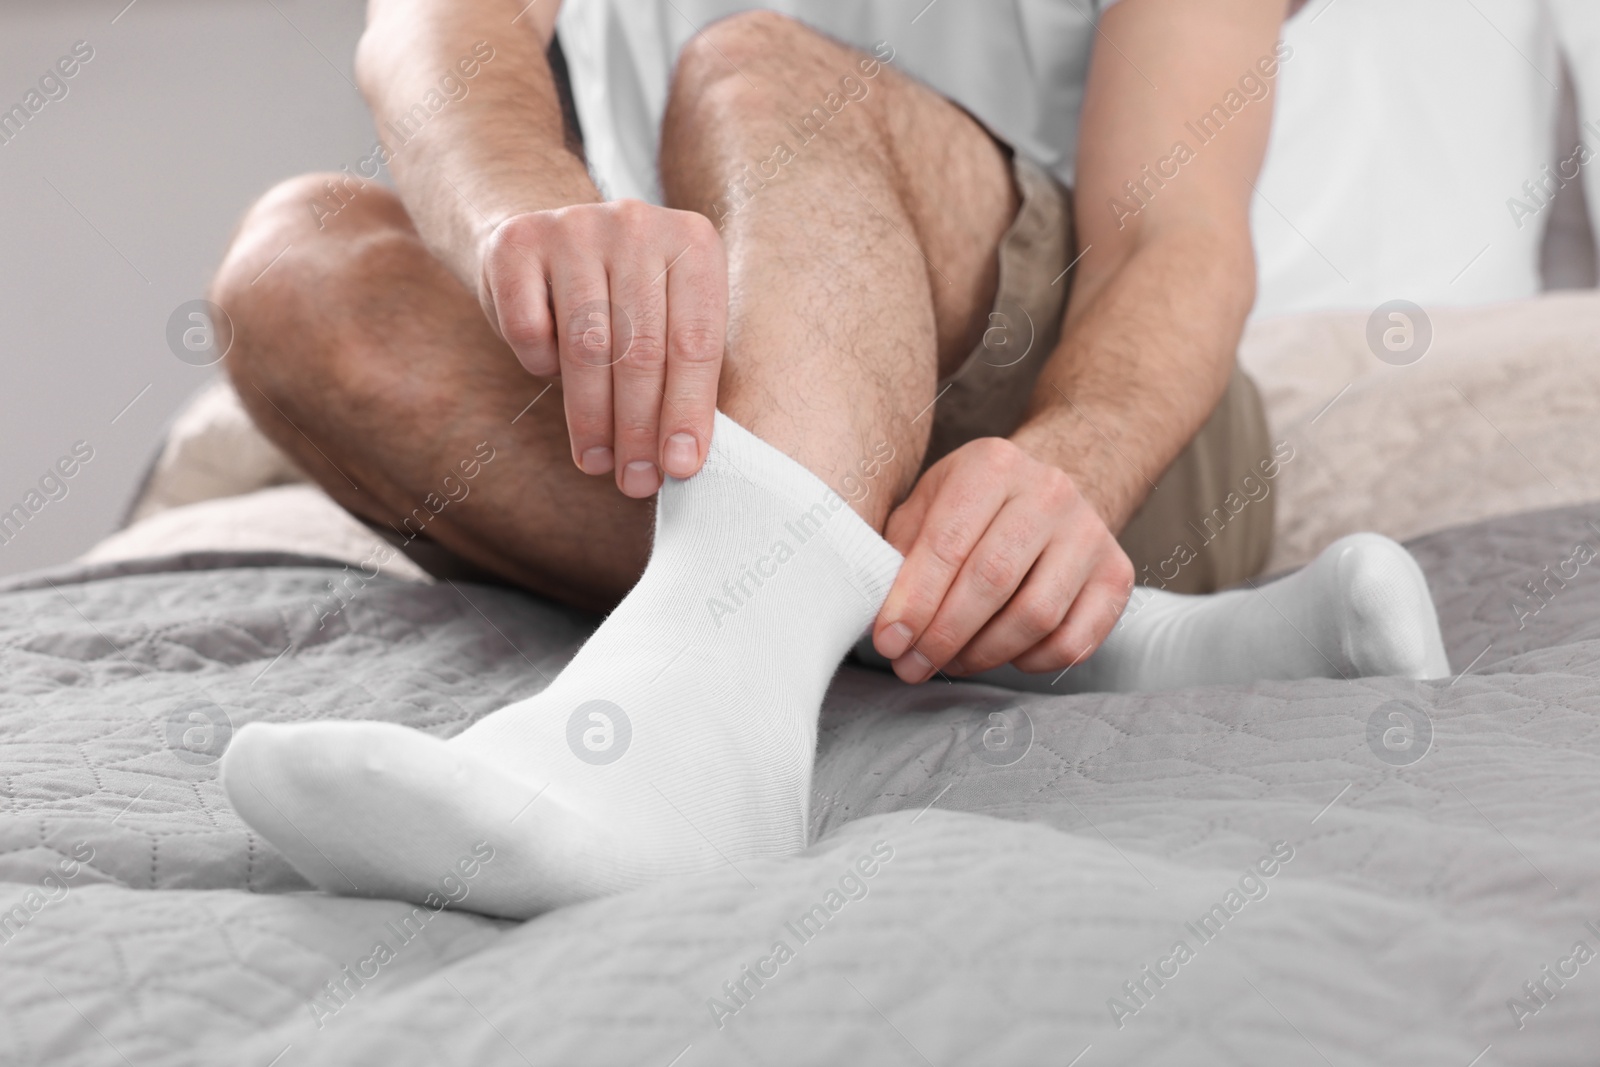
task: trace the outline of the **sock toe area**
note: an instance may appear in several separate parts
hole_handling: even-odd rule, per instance
[[[1435,608],[1424,573],[1409,552],[1397,542],[1372,532],[1345,536],[1328,547],[1336,564],[1345,655],[1360,676],[1398,676],[1421,680],[1449,676],[1450,669]]]
[[[249,724],[236,735],[222,761],[222,784],[237,812],[315,886],[334,893],[422,900],[481,835],[474,834],[479,816],[506,822],[512,813],[499,811],[518,791],[533,796],[535,790],[522,788],[428,734],[388,723],[321,722],[289,725]],[[464,800],[481,802],[486,796],[499,801],[481,813],[459,811]]]
[[[277,812],[282,820],[290,818],[292,813],[276,806],[280,800],[290,800],[295,809],[326,812],[329,804],[340,804],[353,791],[383,787],[416,772],[419,755],[432,766],[445,744],[417,730],[384,723],[328,721],[302,724],[247,724],[234,738],[223,757],[220,770],[223,787],[240,814],[264,809]]]
[[[385,876],[374,876],[394,839],[394,797],[414,790],[452,777],[444,743],[428,735],[392,724],[329,721],[303,724],[248,724],[235,736],[221,762],[221,781],[231,803],[242,818],[288,858],[294,867],[321,889],[344,894],[388,895]]]

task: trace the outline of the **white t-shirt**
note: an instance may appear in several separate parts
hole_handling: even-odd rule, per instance
[[[1295,50],[1277,78],[1273,132],[1252,215],[1259,290],[1255,316],[1334,308],[1369,309],[1401,297],[1427,306],[1515,299],[1538,291],[1540,242],[1549,211],[1528,220],[1508,213],[1508,197],[1538,206],[1526,183],[1548,183],[1544,165],[1560,166],[1553,140],[1558,69],[1550,11],[1526,0],[1480,0],[1465,8],[1456,0],[1317,0],[1290,20],[1283,35]],[[659,201],[656,150],[671,70],[680,49],[700,28],[727,14],[758,7],[782,11],[870,52],[881,42],[894,51],[893,64],[969,110],[1007,142],[1072,184],[1079,117],[1096,21],[1112,0],[726,0],[566,0],[558,21],[592,172],[606,195]],[[1600,19],[1588,14],[1596,0],[1556,0],[1572,50],[1596,156],[1600,154],[1600,64],[1586,61],[1582,46],[1600,40]],[[1600,205],[1599,159],[1582,169]]]
[[[975,115],[1001,138],[1070,184],[1083,91],[1099,13],[1116,0],[851,0],[565,0],[557,25],[569,69],[591,171],[606,196],[661,201],[656,166],[659,130],[674,62],[683,45],[707,24],[738,11],[760,8],[783,12],[865,51],[892,56],[892,65],[924,82]]]

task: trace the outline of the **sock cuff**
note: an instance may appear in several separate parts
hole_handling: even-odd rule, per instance
[[[856,513],[847,501],[807,468],[718,410],[715,415],[713,437],[704,471],[738,478],[773,494],[795,509],[796,520],[818,505],[827,510],[818,532],[849,567],[853,583],[871,603],[874,613],[881,606],[904,560],[901,554]]]

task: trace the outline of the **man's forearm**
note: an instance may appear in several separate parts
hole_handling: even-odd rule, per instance
[[[502,220],[517,214],[601,199],[582,162],[565,148],[561,108],[546,56],[559,0],[543,0],[530,6],[523,0],[373,0],[357,59],[357,75],[389,156],[388,162],[403,199],[426,244],[474,294],[479,291],[481,250],[487,237]]]
[[[1114,531],[1122,528],[1207,418],[1226,388],[1242,326],[1254,298],[1254,261],[1249,227],[1252,177],[1260,171],[1272,120],[1271,84],[1287,51],[1276,47],[1287,0],[1122,0],[1107,10],[1097,26],[1097,44],[1085,89],[1074,189],[1075,232],[1086,252],[1076,273],[1062,338],[1041,374],[1028,418],[1012,439],[1037,458],[1066,470]],[[1227,129],[1196,141],[1193,117],[1221,110]],[[1143,71],[1164,71],[1159,92]],[[1180,157],[1181,175],[1170,172],[1171,157]]]
[[[1114,532],[1121,529],[1137,510],[1165,470],[1204,423],[1226,387],[1242,325],[1254,296],[1254,270],[1247,229],[1171,229],[1140,245],[1110,270],[1093,263],[1094,250],[1085,257],[1060,342],[1041,372],[1026,419],[1011,439],[1028,453],[1069,473]]]

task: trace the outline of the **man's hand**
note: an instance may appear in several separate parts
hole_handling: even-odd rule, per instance
[[[702,466],[711,437],[727,315],[726,258],[720,237],[706,217],[632,201],[602,202],[582,160],[567,148],[560,99],[547,57],[561,0],[369,0],[369,24],[357,52],[357,77],[377,119],[401,120],[439,86],[439,71],[459,71],[472,85],[410,138],[386,153],[403,201],[426,246],[469,291],[476,292],[489,321],[533,375],[561,377],[574,463],[590,474],[610,473],[627,496],[648,497],[660,486],[662,471],[685,478]]]
[[[919,683],[939,669],[961,676],[1010,663],[1027,672],[1059,671],[1087,657],[1111,631],[1130,595],[1135,575],[1131,564],[1101,518],[1062,470],[1037,461],[1006,439],[984,438],[965,444],[924,473],[907,500],[889,516],[886,537],[907,559],[874,625],[874,645],[904,682]]]
[[[719,234],[705,216],[628,200],[578,205],[512,216],[493,230],[483,249],[480,297],[489,318],[529,372],[540,377],[561,377],[574,463],[593,476],[615,471],[616,484],[628,497],[647,498],[660,487],[662,471],[683,479],[700,469],[710,443],[724,343],[728,297],[726,257]]]

